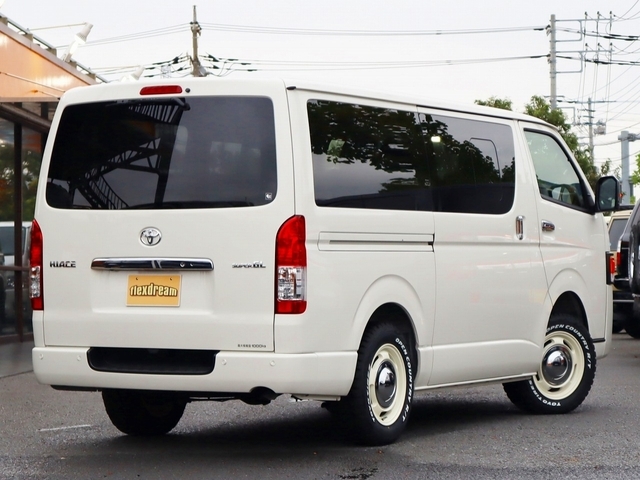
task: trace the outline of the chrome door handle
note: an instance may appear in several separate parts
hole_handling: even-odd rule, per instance
[[[547,232],[551,232],[555,231],[555,225],[551,222],[544,220],[542,222],[542,231]]]
[[[523,240],[524,236],[524,229],[523,224],[524,220],[524,216],[521,215],[516,217],[516,236],[519,240]]]

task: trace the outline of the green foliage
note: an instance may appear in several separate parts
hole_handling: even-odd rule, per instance
[[[638,154],[637,154],[635,159],[636,163],[636,168],[633,174],[630,175],[630,182],[634,185],[639,184],[640,182],[640,153]]]
[[[549,103],[543,97],[537,96],[532,96],[529,104],[525,105],[525,113],[543,120],[557,127],[560,133],[576,159],[592,187],[594,187],[597,181],[602,175],[594,163],[588,148],[579,145],[578,137],[571,130],[571,125],[568,123],[563,111],[559,109],[552,110]]]
[[[600,170],[596,167],[588,148],[579,145],[578,136],[571,131],[571,126],[568,122],[563,111],[559,109],[552,109],[549,103],[542,96],[533,95],[529,103],[525,105],[525,113],[543,120],[557,127],[560,133],[576,159],[592,187],[594,187],[598,179],[602,176],[608,174],[611,168],[610,162],[604,164]],[[496,107],[511,110],[512,102],[506,99],[501,99],[494,97],[490,97],[487,101],[475,100],[476,104]]]
[[[10,221],[14,219],[14,186],[15,182],[14,169],[14,149],[12,145],[7,145],[0,149],[0,221]],[[23,220],[29,220],[33,218],[35,203],[35,198],[37,187],[37,180],[40,168],[41,160],[40,153],[28,151],[23,151],[22,165],[23,185]]]
[[[493,96],[486,100],[474,100],[477,105],[487,106],[507,110],[513,110],[512,105],[512,101],[507,99],[501,99]]]

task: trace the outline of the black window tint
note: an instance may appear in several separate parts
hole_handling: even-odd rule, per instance
[[[515,189],[515,156],[512,130],[509,126],[480,121],[441,116],[420,114],[420,119],[422,131],[427,147],[432,170],[433,198],[436,211],[467,213],[501,214],[509,211],[513,204]]]
[[[117,209],[135,208],[145,209],[236,207],[263,205],[272,201],[276,193],[276,161],[273,105],[270,99],[254,97],[195,97],[191,98],[150,99],[86,104],[69,106],[63,113],[53,149],[47,188],[47,203],[58,208]]]
[[[315,100],[307,103],[310,128],[313,159],[314,183],[316,204],[320,206],[404,210],[430,210],[432,206],[429,189],[430,181],[424,143],[417,128],[417,113],[335,102]]]
[[[318,100],[307,102],[311,133],[316,204],[320,206],[342,207],[500,214],[509,211],[513,203],[515,171],[512,129],[505,125],[441,116],[433,116],[403,111]]]

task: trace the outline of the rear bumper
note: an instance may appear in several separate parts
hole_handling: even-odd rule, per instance
[[[163,375],[116,373],[95,371],[89,365],[87,359],[88,348],[48,347],[35,347],[32,353],[34,373],[40,383],[56,386],[90,388],[116,388],[173,391],[231,393],[248,393],[257,387],[265,387],[279,394],[342,396],[349,392],[354,376],[357,352],[340,352],[305,354],[287,354],[240,352],[220,352],[216,358],[216,365],[212,373],[205,375]]]

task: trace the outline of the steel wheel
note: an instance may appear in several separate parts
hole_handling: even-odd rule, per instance
[[[580,344],[574,336],[562,331],[556,331],[547,335],[541,364],[537,376],[532,380],[540,392],[548,398],[554,400],[563,399],[570,395],[578,388],[584,374],[585,364],[584,355]]]
[[[393,344],[384,344],[379,348],[374,357],[369,370],[368,386],[372,412],[378,422],[386,427],[396,422],[402,412],[407,391],[406,372],[402,354]]]
[[[349,431],[357,442],[371,445],[384,445],[395,441],[405,429],[409,418],[413,394],[413,384],[415,372],[415,354],[411,334],[400,330],[396,324],[384,321],[371,326],[366,330],[360,345],[354,380],[349,394],[339,403],[343,405],[341,418],[348,423]]]
[[[553,314],[544,340],[538,372],[528,380],[513,382],[504,384],[504,389],[511,401],[521,409],[535,413],[567,413],[578,407],[588,395],[594,380],[596,365],[595,349],[588,330],[573,316],[561,314]]]

